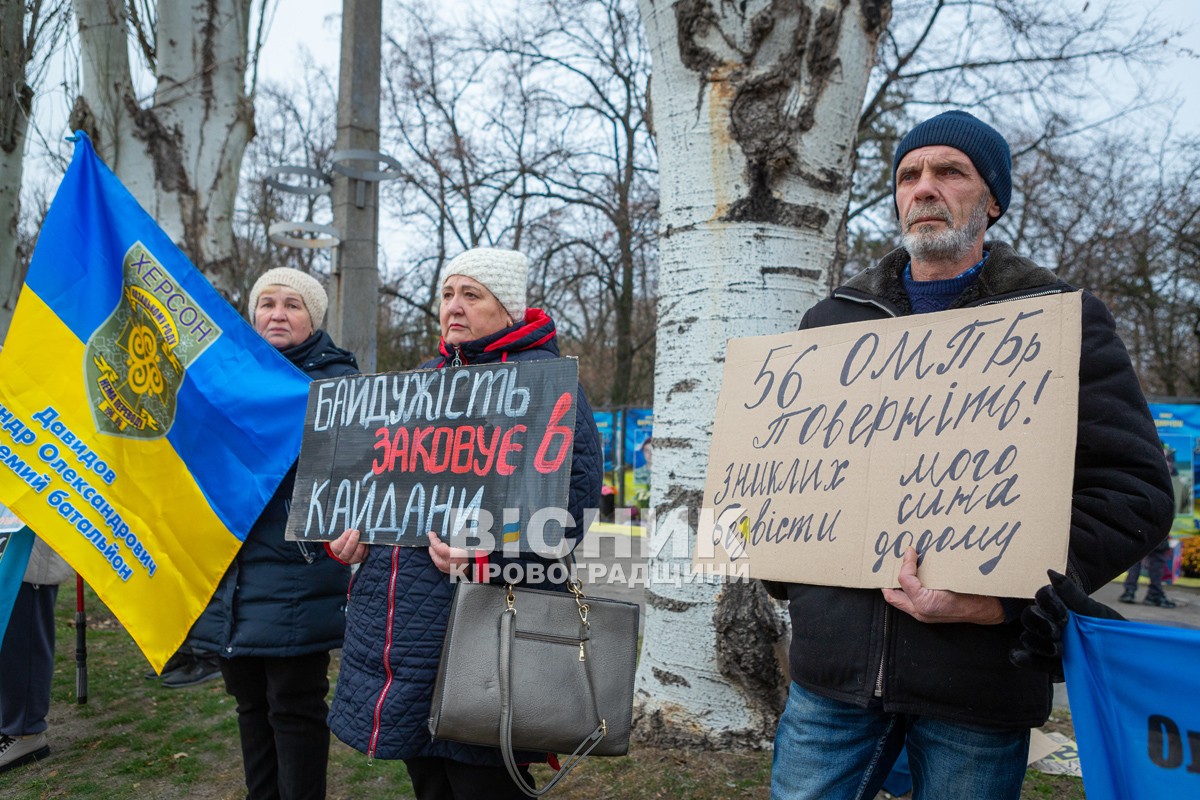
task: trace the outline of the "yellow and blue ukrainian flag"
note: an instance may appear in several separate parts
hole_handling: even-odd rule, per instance
[[[77,132],[74,156],[42,227],[0,359],[0,499],[86,579],[131,634],[156,670],[178,648],[257,518],[299,453],[309,380],[262,340],[195,268],[96,155],[86,135]]]

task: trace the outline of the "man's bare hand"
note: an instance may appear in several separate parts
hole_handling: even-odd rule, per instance
[[[947,590],[934,590],[923,587],[917,575],[917,553],[910,547],[904,555],[899,576],[900,589],[882,589],[884,599],[891,605],[920,621],[928,623],[969,623],[989,625],[1003,623],[1004,611],[998,599],[989,596],[959,593]]]
[[[360,563],[365,560],[369,549],[368,545],[359,542],[359,531],[355,529],[347,529],[336,539],[329,543],[329,549],[333,556],[344,563],[351,564]]]
[[[462,579],[466,578],[466,569],[470,562],[470,555],[466,550],[459,548],[453,548],[448,544],[439,539],[436,534],[431,531],[427,533],[430,541],[429,552],[434,565],[442,572]]]

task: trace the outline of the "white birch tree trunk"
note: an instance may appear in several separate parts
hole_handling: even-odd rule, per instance
[[[890,17],[889,0],[677,0],[639,0],[653,59],[651,104],[660,164],[661,197],[659,298],[651,504],[657,518],[650,539],[652,559],[635,716],[639,739],[659,744],[707,747],[762,747],[770,742],[787,692],[785,620],[758,583],[675,583],[660,577],[685,573],[703,491],[708,449],[728,338],[795,330],[805,310],[823,296],[849,194],[857,122],[877,42]]]
[[[239,171],[247,143],[254,134],[253,107],[246,85],[247,64],[253,56],[249,33],[251,0],[176,0],[157,4],[155,91],[148,107],[137,98],[132,80],[125,8],[120,0],[73,0],[80,33],[83,90],[72,113],[72,127],[87,130],[100,154],[136,198],[219,289],[226,285],[235,260],[232,221]]]

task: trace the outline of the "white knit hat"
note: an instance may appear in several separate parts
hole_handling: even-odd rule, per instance
[[[453,275],[462,275],[477,281],[492,293],[515,322],[524,321],[526,306],[526,288],[528,272],[528,258],[517,250],[490,248],[475,248],[466,251],[452,259],[443,269],[441,280],[442,284]]]
[[[324,288],[314,277],[297,269],[285,267],[277,267],[267,271],[255,281],[250,293],[248,311],[251,321],[254,320],[257,302],[261,293],[269,286],[282,286],[295,290],[302,298],[305,306],[310,315],[313,329],[319,329],[323,323],[328,303],[328,297]]]

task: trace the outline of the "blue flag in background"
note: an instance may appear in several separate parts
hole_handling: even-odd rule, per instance
[[[15,532],[0,532],[0,643],[2,643],[20,585],[24,576],[34,540],[34,534],[27,526]]]
[[[1064,669],[1086,793],[1089,800],[1177,800],[1200,797],[1200,631],[1129,621],[1100,619],[1072,614],[1064,639]]]

